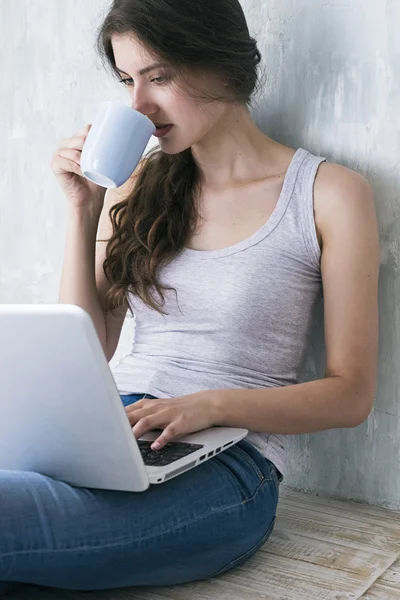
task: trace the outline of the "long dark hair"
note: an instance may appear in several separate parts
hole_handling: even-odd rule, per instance
[[[111,41],[112,34],[133,35],[157,61],[169,64],[174,71],[174,83],[187,94],[201,102],[221,102],[249,106],[253,93],[258,91],[261,80],[257,67],[262,59],[256,41],[250,36],[244,13],[238,0],[115,0],[99,28],[96,41],[97,50],[106,68],[110,69],[112,75],[120,77],[116,67]],[[109,214],[114,232],[108,241],[103,269],[111,285],[105,297],[105,310],[109,312],[122,307],[131,309],[127,301],[128,292],[134,293],[148,306],[161,313],[165,300],[162,290],[173,289],[161,284],[157,278],[160,268],[172,260],[183,248],[190,235],[195,231],[199,217],[197,202],[203,181],[202,171],[190,148],[173,155],[165,154],[158,145],[142,157],[134,187],[127,197],[112,206]],[[224,82],[223,91],[189,87],[185,77],[188,72],[198,74],[206,73],[217,76],[217,81]],[[154,296],[155,290],[161,300],[157,302]]]

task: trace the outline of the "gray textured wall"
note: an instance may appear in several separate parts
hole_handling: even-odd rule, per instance
[[[400,39],[398,34],[400,0],[242,0],[252,34],[257,38],[264,59],[265,85],[254,105],[253,117],[266,134],[293,147],[302,146],[333,161],[344,164],[366,175],[375,189],[382,246],[380,289],[380,348],[379,377],[375,409],[366,423],[357,428],[290,437],[288,441],[290,473],[286,481],[288,485],[341,498],[350,498],[393,508],[400,508],[398,387],[400,382],[398,341],[399,337],[400,204],[398,199],[400,140]],[[126,91],[108,79],[93,51],[94,29],[109,3],[103,0],[0,0],[0,63],[2,87],[0,101],[0,303],[44,303],[57,301],[66,228],[66,201],[50,168],[51,155],[62,138],[69,137],[92,119],[101,99],[127,101]],[[322,310],[320,306],[304,368],[304,380],[322,376],[324,364]],[[127,320],[114,363],[129,349],[133,320]]]

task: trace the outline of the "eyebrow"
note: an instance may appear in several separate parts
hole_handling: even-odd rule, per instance
[[[162,63],[157,63],[142,69],[139,71],[139,75],[144,75],[144,74],[158,68],[166,66]],[[118,67],[116,65],[116,70],[127,75],[129,75],[129,74]]]

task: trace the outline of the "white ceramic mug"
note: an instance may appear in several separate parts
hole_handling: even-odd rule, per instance
[[[99,109],[82,149],[80,166],[83,174],[87,179],[103,187],[110,188],[118,187],[128,180],[138,164],[152,135],[157,130],[152,121],[139,112],[124,104],[109,101],[105,101],[100,104]]]

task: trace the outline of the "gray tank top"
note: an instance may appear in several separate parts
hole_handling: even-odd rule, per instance
[[[131,293],[129,302],[135,315],[135,333],[131,351],[111,370],[120,394],[145,393],[161,398],[175,397],[209,389],[234,388],[268,388],[299,383],[299,373],[316,307],[322,294],[319,247],[313,213],[313,187],[319,164],[326,160],[300,148],[296,152],[286,173],[280,197],[269,220],[250,237],[226,248],[208,251],[185,249],[160,272],[160,281],[177,289],[165,293],[166,303],[163,308],[169,315],[162,315],[151,309]],[[285,475],[285,435],[251,431],[246,438]]]

